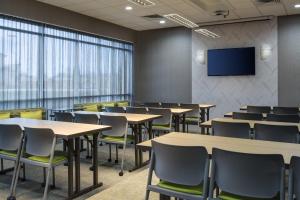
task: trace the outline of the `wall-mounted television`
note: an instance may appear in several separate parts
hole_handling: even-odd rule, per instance
[[[255,75],[255,47],[246,47],[244,48],[238,48],[218,49],[214,49],[208,50],[207,55],[208,76],[230,76],[251,75]]]

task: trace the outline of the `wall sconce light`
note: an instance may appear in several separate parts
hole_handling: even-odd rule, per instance
[[[201,64],[205,64],[205,51],[203,50],[197,50],[196,53],[196,61],[200,63]]]
[[[263,60],[265,60],[272,55],[272,47],[269,45],[265,44],[261,46],[261,50],[260,52],[262,61]]]

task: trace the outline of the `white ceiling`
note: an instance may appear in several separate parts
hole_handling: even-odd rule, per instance
[[[150,0],[156,4],[150,7],[142,7],[134,4],[126,0],[38,0],[38,1],[64,8],[72,11],[110,22],[116,24],[136,30],[145,30],[179,26],[179,25],[168,20],[165,24],[161,25],[158,20],[153,20],[145,19],[141,16],[156,14],[162,15],[174,13],[177,13],[187,18],[196,23],[224,20],[223,16],[213,16],[211,12],[198,6],[189,0]],[[281,3],[258,4],[255,0],[199,0],[208,5],[214,2],[222,2],[230,8],[230,15],[225,19],[234,19],[272,15],[278,16],[285,15],[300,14],[300,9],[295,9],[293,4],[300,3],[300,0],[281,0]],[[133,6],[133,10],[130,11],[124,10],[127,5]]]

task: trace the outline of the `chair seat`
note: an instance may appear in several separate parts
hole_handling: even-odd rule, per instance
[[[157,186],[162,188],[174,191],[188,194],[197,195],[202,195],[203,186],[202,185],[194,186],[189,186],[176,184],[164,181],[160,181]]]
[[[152,130],[160,130],[169,131],[170,129],[170,125],[168,124],[153,124],[152,126]]]
[[[61,152],[55,152],[53,159],[52,164],[56,164],[61,163],[67,160],[67,156],[66,158],[65,153]],[[48,156],[49,157],[39,156],[28,156],[26,159],[38,162],[45,163],[49,163],[49,161],[50,157]]]
[[[17,152],[15,151],[10,151],[0,150],[0,154],[3,155],[16,158],[17,156]]]
[[[194,123],[192,122],[197,123],[199,122],[199,117],[186,117],[185,120],[186,123]]]
[[[221,192],[219,196],[218,197],[219,199],[226,200],[267,200],[267,199],[261,198],[254,198],[241,196],[225,192]],[[271,198],[269,200],[273,199],[271,200],[275,199],[273,200],[277,200],[281,199],[279,197],[279,195],[275,196],[277,197]]]
[[[109,143],[124,143],[125,138],[124,137],[120,137],[106,136],[102,136],[101,141]],[[134,136],[130,135],[127,135],[127,143],[134,141]]]

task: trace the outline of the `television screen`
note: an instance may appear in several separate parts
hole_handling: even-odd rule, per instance
[[[240,48],[220,49],[216,49],[208,50],[207,56],[208,58],[208,76],[226,76],[249,75],[255,75],[255,47],[248,47],[244,48]]]

